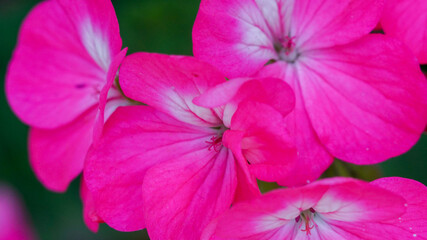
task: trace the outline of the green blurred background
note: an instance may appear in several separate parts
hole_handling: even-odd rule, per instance
[[[75,180],[66,193],[62,194],[53,193],[45,190],[35,177],[29,166],[27,156],[27,134],[28,128],[19,121],[10,110],[6,101],[4,91],[4,78],[8,62],[15,44],[20,24],[25,16],[38,1],[34,0],[0,0],[0,74],[1,78],[0,93],[0,182],[8,184],[15,188],[20,194],[27,208],[30,220],[39,239],[48,240],[123,239],[148,239],[146,231],[130,233],[123,233],[115,231],[102,223],[98,233],[94,234],[87,229],[83,223],[81,212],[82,208],[78,192],[79,180]],[[199,0],[113,0],[120,25],[124,46],[128,46],[130,53],[141,51],[191,55],[191,30],[197,11]],[[427,184],[427,135],[423,135],[418,144],[406,154],[381,164],[378,168],[366,167],[356,167],[337,162],[325,175],[332,175],[336,173],[355,175],[368,179],[380,173],[384,176],[400,176],[414,179]]]

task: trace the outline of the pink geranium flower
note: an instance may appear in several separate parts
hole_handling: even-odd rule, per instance
[[[386,0],[385,9],[381,21],[382,28],[386,34],[394,37],[404,42],[416,55],[421,65],[422,64],[427,64],[427,1],[423,0]]]
[[[146,227],[151,239],[199,239],[201,231],[210,221],[228,208],[232,202],[250,198],[259,194],[255,177],[268,181],[280,177],[292,168],[297,151],[289,144],[288,134],[282,126],[283,116],[290,112],[294,105],[294,95],[289,86],[279,79],[237,79],[229,81],[210,65],[189,57],[142,53],[137,53],[125,58],[120,71],[120,84],[127,97],[150,105],[119,108],[106,123],[101,140],[89,153],[85,168],[85,178],[95,199],[98,213],[105,222],[117,230],[126,231],[138,230]]]
[[[0,184],[0,240],[31,240],[36,239],[30,226],[29,227],[28,219],[25,213],[20,200],[14,192],[10,188]]]
[[[65,191],[69,184],[82,170],[86,154],[93,141],[100,134],[104,121],[118,106],[128,104],[114,83],[119,66],[126,53],[126,49],[121,51],[122,43],[119,31],[119,27],[113,6],[109,0],[48,0],[37,5],[26,18],[21,28],[16,48],[9,66],[6,81],[7,98],[12,109],[23,122],[30,125],[29,146],[30,163],[36,175],[46,188],[60,192]]]
[[[359,180],[342,178],[336,178],[324,180],[298,188],[276,190],[253,200],[236,204],[228,211],[211,223],[204,233],[203,240],[237,240],[241,239],[250,240],[272,239],[313,240],[321,239],[326,240],[369,240],[388,239],[392,240],[419,239],[427,239],[427,221],[425,217],[427,210],[427,188],[422,184],[413,180],[395,177],[378,179],[370,184]]]
[[[92,134],[99,104],[105,105],[107,96],[100,96],[108,91],[108,101],[112,106],[123,100],[118,90],[114,87],[110,89],[111,82],[115,77],[119,64],[124,56],[124,52],[120,53],[122,43],[120,38],[118,22],[112,5],[109,0],[98,0],[94,1],[84,0],[75,1],[65,0],[53,0],[43,2],[36,6],[26,18],[21,28],[16,48],[9,66],[6,82],[6,92],[9,103],[13,110],[22,121],[32,127],[29,140],[30,160],[33,168],[37,176],[44,185],[51,190],[58,191],[64,191],[71,180],[81,172],[85,155],[92,141]],[[109,112],[113,111],[108,107]]]
[[[317,178],[331,163],[334,157],[356,164],[371,164],[380,162],[403,153],[416,143],[427,124],[427,83],[422,75],[417,61],[410,51],[399,42],[387,36],[370,34],[378,22],[383,9],[384,0],[349,0],[337,1],[333,0],[315,1],[304,0],[296,1],[270,0],[202,0],[193,31],[194,51],[195,56],[214,65],[230,77],[252,76],[281,78],[292,86],[296,96],[295,110],[287,117],[285,124],[291,132],[298,151],[299,167],[290,175],[279,182],[284,185],[294,185],[303,184]]]

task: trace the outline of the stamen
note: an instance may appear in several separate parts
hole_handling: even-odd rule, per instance
[[[296,42],[296,38],[294,35],[293,37],[289,36],[285,36],[277,39],[274,43],[274,48],[276,52],[278,55],[278,60],[287,61],[285,62],[293,63],[299,58],[300,54],[296,48],[297,47]]]
[[[307,217],[303,217],[303,218],[305,222],[305,229],[303,229],[300,231],[307,232],[307,235],[311,235],[311,234],[310,230],[314,228],[315,227],[314,223],[311,227],[310,224],[310,216],[305,216]]]
[[[213,147],[214,151],[219,152],[220,148],[222,145],[222,136],[212,136],[210,139],[210,141],[204,141],[210,145],[208,149],[210,152]]]
[[[300,215],[295,220],[300,223],[298,227],[302,232],[306,232],[307,235],[311,235],[311,230],[318,226],[317,225],[314,221],[315,210],[312,208],[311,208],[308,210],[302,211]],[[303,225],[304,223],[305,228],[303,229],[301,229]]]
[[[295,41],[295,37],[291,37],[287,36],[283,38],[279,38],[279,42],[280,42],[283,48],[284,52],[287,56],[293,51],[296,45],[294,39]]]

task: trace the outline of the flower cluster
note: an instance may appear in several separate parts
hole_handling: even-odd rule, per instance
[[[382,178],[370,183],[355,179],[338,177],[316,181],[331,164],[334,157],[353,164],[375,164],[404,153],[416,143],[427,126],[427,81],[419,66],[427,62],[427,1],[385,0],[202,0],[193,30],[194,57],[139,52],[126,56],[128,48],[123,48],[117,19],[111,0],[46,0],[35,7],[24,21],[7,74],[6,91],[9,104],[18,117],[31,127],[29,138],[30,163],[37,177],[47,189],[64,192],[71,181],[83,172],[81,195],[84,206],[84,221],[95,232],[102,221],[118,231],[134,231],[146,228],[152,240],[319,239],[427,239],[427,188],[420,183],[404,178]],[[261,195],[256,180],[278,183],[286,188]],[[370,34],[380,22],[385,34]]]

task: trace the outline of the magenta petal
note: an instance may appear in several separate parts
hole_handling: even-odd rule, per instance
[[[338,2],[334,0],[319,1],[315,0],[302,1],[262,0],[239,0],[235,1],[213,0],[203,0],[201,4],[193,30],[193,51],[195,56],[214,65],[230,77],[236,77],[251,76],[264,66],[269,60],[281,58],[278,47],[284,39],[289,38],[294,40],[295,48],[298,52],[311,49],[323,48],[348,43],[358,39],[372,31],[380,19],[384,4],[384,0],[343,0]]]
[[[228,76],[233,78],[238,77],[250,76],[263,66],[267,62],[271,59],[277,58],[273,43],[276,33],[271,31],[265,20],[262,12],[253,0],[242,0],[232,1],[214,0],[216,1],[202,0],[200,7],[193,29],[193,51],[195,56],[216,66]],[[275,31],[280,31],[280,21],[278,16],[270,11],[270,15],[276,22]]]
[[[235,204],[231,209],[220,216],[209,224],[203,235],[203,240],[260,240],[276,239],[321,240],[339,240],[410,239],[417,236],[424,240],[423,235],[405,235],[407,230],[401,229],[392,221],[403,220],[405,209],[405,200],[397,194],[383,188],[359,180],[347,178],[334,178],[321,181],[303,187],[282,189],[273,191],[253,200]],[[408,191],[425,192],[425,187],[420,184],[416,187],[412,185]],[[420,202],[425,202],[424,195],[420,198],[415,197],[418,207]],[[418,208],[418,216],[425,209]],[[404,184],[413,184],[408,181]],[[395,183],[389,183],[390,187]],[[408,204],[408,209],[412,206]]]
[[[98,140],[102,133],[102,129],[104,124],[106,106],[109,99],[113,98],[118,101],[122,102],[114,106],[120,105],[121,106],[125,105],[127,101],[123,99],[119,91],[120,90],[116,90],[116,96],[111,97],[109,94],[110,90],[113,86],[119,67],[125,56],[127,52],[127,48],[125,48],[114,58],[111,64],[107,74],[107,82],[103,87],[100,94],[98,110],[96,122],[94,129],[94,141]],[[116,109],[114,108],[113,112]]]
[[[93,143],[91,144],[97,144],[102,134],[102,131],[105,123],[118,107],[124,106],[128,106],[133,105],[133,103],[120,95],[121,96],[117,96],[107,99],[104,106],[101,106],[102,102],[98,107],[98,111],[96,117],[96,121],[93,130]],[[109,92],[116,92],[115,88],[114,90]],[[100,109],[103,108],[103,110]]]
[[[200,240],[230,240],[228,239],[223,239],[216,236],[215,237],[215,232],[218,222],[218,218],[215,219],[209,223],[207,227],[205,227],[202,233]]]
[[[380,162],[399,155],[410,149],[418,140],[426,125],[427,119],[427,83],[419,68],[418,64],[409,51],[397,41],[382,35],[371,35],[351,44],[339,47],[311,52],[309,56],[301,62],[298,72],[304,103],[313,126],[320,140],[335,157],[350,162],[358,164],[371,164]]]
[[[301,209],[308,209],[316,204],[328,188],[327,186],[320,186],[315,188],[302,188],[281,190],[277,190],[264,195],[252,200],[236,204],[228,211],[221,215],[218,219],[218,223],[216,227],[215,235],[221,239],[249,239],[253,240],[260,239],[294,239],[290,237],[294,234],[294,228],[287,228],[296,225],[296,219],[300,214]]]
[[[290,85],[280,79],[276,78],[264,78],[258,79],[262,84],[262,88],[265,92],[265,95],[257,98],[252,98],[251,100],[267,104],[279,112],[284,116],[288,115],[288,114],[294,110],[296,101],[294,92]]]
[[[245,85],[249,82],[257,82],[256,80],[249,78],[237,78],[219,84],[209,89],[199,96],[194,99],[193,102],[198,105],[203,107],[210,108],[218,107],[224,105],[228,103],[237,97],[241,98],[245,98],[251,92],[249,92],[243,96],[239,92],[242,88]],[[256,86],[260,87],[260,83]]]
[[[387,239],[393,240],[410,239],[427,239],[427,222],[424,214],[427,210],[427,188],[422,184],[413,180],[395,177],[391,178],[383,178],[373,181],[371,185],[379,188],[383,191],[388,191],[405,199],[406,203],[399,207],[404,210],[396,213],[397,207],[394,211],[396,215],[389,219],[382,221],[376,221],[374,216],[370,219],[360,222],[328,221],[336,228],[341,228],[341,232],[352,235],[354,239],[364,239],[368,240]],[[381,211],[382,205],[389,206],[397,199],[394,197],[383,202],[376,210],[377,214],[382,214],[385,212],[393,213],[393,208],[387,211]]]
[[[285,186],[293,186],[306,184],[315,180],[326,170],[333,161],[332,157],[324,147],[317,137],[310,120],[305,109],[303,96],[301,94],[296,71],[294,67],[283,62],[278,62],[264,68],[259,74],[262,77],[277,77],[286,81],[294,90],[296,99],[294,111],[285,117],[284,125],[288,130],[292,140],[297,150],[297,163],[292,170],[299,174],[293,174],[279,181],[278,183]]]
[[[242,159],[237,159],[238,163],[236,164],[236,168],[237,184],[233,201],[233,203],[251,199],[259,196],[261,193],[259,189],[257,181],[255,177],[256,175],[252,174],[247,163],[248,162],[243,162]]]
[[[72,180],[79,175],[83,168],[85,158],[88,150],[92,142],[92,134],[96,113],[96,109],[92,108],[69,124],[59,128],[51,130],[32,128],[29,135],[29,156],[31,165],[37,177],[44,186],[50,190],[60,192],[65,191]]]
[[[106,74],[97,68],[93,69],[86,69],[91,64],[86,60],[82,60],[74,56],[65,55],[59,56],[53,50],[47,50],[41,53],[30,53],[31,49],[27,47],[21,47],[15,51],[13,59],[9,67],[6,83],[6,92],[9,104],[14,112],[23,122],[29,125],[40,128],[51,129],[68,124],[89,108],[96,106],[98,102],[97,93],[99,86],[103,85],[102,81]],[[35,57],[31,55],[37,55],[37,59],[42,58],[45,60],[34,61]]]
[[[216,85],[225,81],[225,77],[221,74],[213,67],[192,57],[180,56],[172,56],[159,54],[145,53],[135,53],[125,58],[120,71],[120,83],[125,95],[132,99],[145,103],[167,113],[184,122],[205,126],[217,126],[221,123],[219,118],[209,109],[198,106],[193,104],[192,100],[211,87]]]
[[[406,201],[401,197],[389,191],[369,184],[359,180],[353,180],[336,184],[328,183],[332,186],[324,194],[317,204],[313,207],[315,211],[320,213],[326,220],[324,221],[336,220],[344,222],[378,222],[391,219],[399,216],[405,212],[404,205]]]
[[[22,203],[14,191],[8,187],[0,183],[0,240],[31,240],[36,239],[34,234],[27,221],[27,216],[24,211]]]
[[[415,232],[409,230],[417,230],[425,233],[425,223],[421,222],[417,223],[417,219],[423,221],[417,215],[426,209],[426,188],[421,184],[411,180],[396,178],[386,178],[377,180],[367,186],[366,183],[359,181],[338,183],[335,187],[331,187],[319,203],[314,209],[321,212],[330,228],[345,238],[353,240],[362,239],[370,240],[383,239],[399,240],[400,239],[412,239],[418,236]],[[335,184],[332,182],[326,181],[327,184]],[[417,217],[411,220],[410,215]],[[414,205],[408,206],[411,201]],[[418,229],[414,226],[423,226]],[[403,219],[408,220],[405,224]],[[409,215],[408,211],[413,211]]]
[[[82,200],[83,208],[83,219],[86,225],[91,231],[96,233],[97,232],[99,227],[99,223],[103,222],[102,220],[98,215],[96,209],[96,204],[92,194],[87,187],[87,186],[83,178],[80,185],[80,195]]]
[[[211,108],[220,107],[215,109],[223,121],[225,126],[230,126],[231,119],[240,103],[248,100],[264,103],[271,106],[283,115],[286,115],[294,109],[295,103],[295,99],[293,91],[288,84],[279,79],[271,78],[261,78],[257,79],[243,78],[233,79],[218,85],[212,88],[193,100],[194,103],[200,106]]]
[[[407,201],[406,208],[406,213],[399,217],[387,222],[386,224],[395,226],[395,231],[400,233],[400,237],[406,231],[407,238],[427,239],[427,220],[425,216],[427,212],[427,187],[421,183],[410,179],[395,177],[383,178],[373,181],[371,184],[388,190],[403,197]]]
[[[343,0],[339,1],[331,0],[326,0],[322,1],[316,0],[309,0],[307,1],[295,1],[292,18],[292,36],[296,36],[296,41],[299,48],[307,50],[310,49],[316,49],[334,46],[349,43],[360,38],[373,30],[379,21],[383,11],[384,4],[385,0],[373,0],[369,1],[361,0]]]
[[[261,194],[259,189],[257,183],[255,176],[250,172],[247,160],[245,158],[242,154],[241,143],[245,133],[242,131],[227,130],[223,136],[223,142],[224,146],[231,150],[233,154],[236,161],[236,168],[237,184],[234,196],[233,202],[237,202],[246,200],[251,199],[257,197]]]
[[[6,92],[9,103],[14,111],[23,122],[38,128],[54,128],[66,124],[75,119],[89,108],[97,104],[99,91],[105,83],[106,73],[112,58],[121,49],[121,41],[117,21],[111,1],[105,0],[85,1],[46,1],[36,6],[26,19],[20,31],[17,47],[9,66],[6,83]]]
[[[234,152],[241,151],[246,161],[250,163],[249,168],[258,179],[265,181],[277,181],[282,179],[291,175],[298,175],[299,173],[293,168],[296,163],[296,150],[284,125],[283,116],[273,108],[265,104],[251,101],[247,101],[240,104],[232,119],[230,130],[242,132],[245,134],[240,141],[239,149],[234,149]],[[228,139],[228,134],[224,136],[224,143],[234,146],[238,139]]]
[[[383,29],[386,34],[394,37],[404,42],[415,54],[421,64],[427,64],[427,1],[423,0],[387,0],[381,23]]]
[[[80,35],[81,42],[85,47],[89,54],[96,63],[106,71],[107,71],[114,56],[120,52],[122,44],[118,22],[112,2],[109,0],[83,0],[79,1],[69,0],[57,0],[61,6],[66,12],[71,20],[76,25]]]
[[[197,127],[181,122],[170,116],[147,106],[129,106],[118,108],[109,119],[104,127],[104,132],[98,144],[91,149],[87,158],[84,173],[86,182],[96,201],[98,214],[109,226],[121,231],[133,231],[143,229],[145,225],[142,198],[143,200],[142,184],[147,170],[156,164],[172,159],[172,154],[177,157],[201,149],[207,149],[208,144],[206,142],[216,131],[203,127]]]
[[[144,180],[143,188],[144,204],[144,214],[146,221],[148,233],[151,239],[159,239],[170,240],[177,239],[196,240],[200,239],[203,228],[207,226],[210,221],[229,208],[233,200],[234,192],[236,185],[235,161],[232,152],[223,147],[219,152],[210,151],[206,148],[193,151],[165,163],[159,164],[148,171]]]

